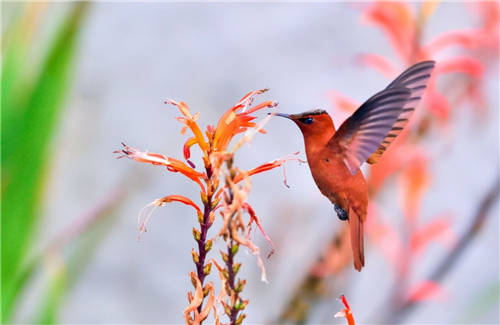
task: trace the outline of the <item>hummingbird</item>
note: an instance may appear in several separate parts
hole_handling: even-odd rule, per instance
[[[426,87],[432,71],[435,65],[435,61],[423,61],[408,68],[385,88],[368,99],[348,118],[336,130],[330,115],[324,110],[317,109],[297,114],[289,114],[277,113],[276,115],[290,119],[298,126],[303,135],[307,159],[313,178],[321,193],[330,200],[339,219],[349,223],[351,243],[355,270],[360,271],[365,264],[364,257],[363,223],[366,219],[368,200],[368,187],[360,168],[365,161],[371,164],[376,163],[385,151],[407,124]]]

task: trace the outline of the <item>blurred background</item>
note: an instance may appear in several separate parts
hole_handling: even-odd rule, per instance
[[[480,323],[499,324],[499,227],[498,216],[499,130],[498,3],[290,3],[16,3],[2,2],[2,322],[14,323],[182,323],[187,291],[192,288],[188,274],[194,267],[189,253],[194,244],[191,231],[197,220],[188,207],[173,204],[155,211],[143,240],[138,241],[137,212],[149,202],[168,194],[181,194],[199,201],[198,189],[180,175],[165,172],[164,168],[117,159],[113,153],[122,143],[181,159],[185,136],[181,135],[176,110],[162,103],[168,98],[187,102],[193,112],[200,112],[199,125],[213,124],[248,91],[270,87],[261,99],[278,100],[280,112],[295,113],[315,108],[327,109],[338,126],[352,111],[355,106],[383,88],[410,64],[430,57],[438,62],[432,86],[415,116],[410,132],[379,167],[363,167],[371,185],[372,200],[366,238],[366,266],[360,274],[330,244],[343,230],[329,201],[319,193],[306,165],[290,162],[285,166],[289,188],[284,186],[281,169],[253,177],[249,200],[276,246],[276,253],[265,261],[269,283],[260,282],[260,271],[252,254],[240,254],[242,275],[248,283],[243,296],[249,299],[246,323],[346,323],[332,316],[342,308],[336,297],[345,293],[358,323]],[[297,151],[306,159],[299,130],[287,120],[273,119],[266,125],[267,135],[260,135],[238,152],[236,163],[244,170]],[[271,248],[257,231],[253,237],[265,257]],[[193,162],[200,164],[199,152],[193,151]],[[209,235],[215,236],[219,228],[216,224]],[[404,48],[408,39],[416,48]],[[219,278],[214,272],[210,277],[216,284]]]

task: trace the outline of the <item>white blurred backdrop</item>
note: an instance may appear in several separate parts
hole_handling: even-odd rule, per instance
[[[162,102],[167,98],[186,101],[193,112],[200,112],[200,125],[213,124],[221,114],[249,91],[267,87],[271,90],[261,98],[279,101],[279,111],[295,113],[314,108],[333,109],[327,93],[333,89],[362,102],[390,82],[372,69],[356,66],[352,59],[357,53],[374,52],[396,60],[387,40],[379,29],[360,23],[360,4],[336,3],[92,3],[81,35],[72,90],[54,146],[55,162],[50,170],[49,187],[44,206],[45,223],[39,229],[38,238],[42,244],[74,218],[101,200],[122,179],[134,174],[137,184],[132,196],[122,205],[116,222],[65,302],[61,319],[62,323],[182,323],[187,291],[192,289],[188,274],[194,267],[189,253],[194,244],[190,230],[197,222],[190,208],[174,204],[156,210],[142,241],[138,242],[137,214],[142,207],[157,198],[171,194],[180,194],[198,200],[197,188],[180,175],[169,173],[163,168],[115,158],[112,153],[123,141],[131,146],[180,158],[185,137],[180,134],[181,125],[173,119],[179,113]],[[340,225],[331,205],[318,191],[307,166],[291,162],[287,166],[289,189],[283,185],[280,169],[253,177],[253,189],[249,200],[277,247],[277,253],[266,261],[269,283],[262,283],[255,259],[251,254],[237,254],[243,265],[240,274],[248,280],[242,296],[250,299],[245,322],[249,324],[272,322],[278,315],[298,283]],[[459,234],[465,229],[478,204],[498,173],[498,70],[488,73],[488,119],[478,127],[471,110],[464,109],[452,114],[453,124],[450,145],[436,148],[444,139],[429,141],[423,146],[440,154],[432,165],[432,183],[424,201],[421,219],[426,220],[442,212],[452,212],[454,229]],[[448,293],[446,301],[424,302],[404,321],[410,323],[461,323],[470,305],[485,289],[499,280],[498,206],[483,231],[469,247],[442,285]],[[329,300],[316,309],[310,323],[342,323],[346,320],[332,318],[341,305],[335,299],[342,293],[347,296],[359,323],[370,323],[381,310],[394,279],[393,271],[378,248],[367,240],[366,267],[361,273],[351,271],[343,274],[345,286],[329,294]],[[266,127],[267,135],[259,135],[238,153],[236,163],[245,169],[297,151],[305,158],[300,131],[286,119],[272,119]],[[474,27],[474,19],[462,3],[441,3],[422,37],[427,40],[444,31]],[[401,225],[396,181],[376,201],[391,216],[393,225]],[[414,271],[415,279],[421,278],[447,251],[441,246],[433,243],[422,255]],[[498,310],[491,310],[478,321],[488,323],[499,323]],[[254,237],[265,256],[271,248],[256,231]],[[46,14],[56,16],[69,4],[52,4]],[[26,295],[28,300],[37,296],[36,288]],[[209,278],[218,284],[218,276],[213,272]],[[334,116],[337,126],[345,116]],[[210,234],[214,237],[219,228],[215,225]],[[19,314],[28,313],[29,304]],[[200,164],[194,149],[194,162]]]

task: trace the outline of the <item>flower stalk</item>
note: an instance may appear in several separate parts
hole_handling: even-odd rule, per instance
[[[259,110],[276,106],[276,102],[266,101],[252,106],[254,96],[261,94],[268,89],[264,89],[250,92],[221,116],[216,126],[208,125],[204,133],[197,122],[199,114],[191,114],[187,103],[168,100],[164,103],[174,105],[182,115],[175,118],[184,125],[181,131],[182,135],[189,129],[192,134],[181,147],[185,162],[160,154],[135,149],[123,144],[124,149],[114,152],[123,154],[117,158],[125,157],[157,166],[164,166],[168,171],[182,174],[200,188],[201,206],[181,195],[170,195],[155,200],[142,209],[139,215],[139,229],[140,235],[145,232],[148,221],[156,208],[172,202],[182,203],[195,209],[198,225],[191,230],[198,250],[192,249],[191,254],[196,270],[189,275],[195,291],[187,294],[189,304],[184,311],[186,324],[201,324],[213,310],[215,322],[219,322],[216,304],[221,303],[232,324],[241,324],[246,315],[242,313],[249,301],[239,297],[247,280],[235,280],[242,263],[235,263],[235,258],[240,246],[247,247],[256,257],[262,272],[261,278],[266,281],[264,265],[259,253],[259,248],[250,241],[251,226],[255,223],[268,242],[273,243],[264,231],[255,213],[246,200],[250,189],[250,176],[270,170],[283,165],[288,160],[299,160],[296,154],[268,162],[244,172],[232,165],[236,151],[245,143],[251,141],[255,133],[265,133],[263,126],[272,115],[268,115],[260,124],[255,123],[256,116],[251,115]],[[209,258],[209,254],[217,237],[224,239],[228,246],[227,253],[223,253],[224,269],[213,258]],[[207,280],[213,265],[217,268],[223,289],[216,300],[213,283]],[[215,238],[209,238],[209,231],[214,222],[217,210],[222,208],[223,227]],[[191,159],[191,150],[192,146],[198,146],[201,151],[201,159],[203,163],[203,171],[198,171]],[[229,146],[234,137],[239,134],[243,135],[231,149]],[[243,212],[247,212],[250,218],[247,224],[243,221]]]

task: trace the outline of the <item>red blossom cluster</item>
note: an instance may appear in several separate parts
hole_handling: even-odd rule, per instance
[[[198,246],[198,250],[193,249],[191,253],[197,272],[190,272],[190,278],[195,290],[188,293],[188,306],[184,311],[186,324],[201,324],[213,310],[216,323],[220,323],[216,307],[220,304],[229,318],[231,324],[240,324],[246,316],[241,312],[249,301],[239,297],[245,283],[245,279],[236,281],[235,277],[242,263],[233,262],[239,246],[247,247],[257,258],[262,271],[262,280],[266,281],[264,265],[259,253],[259,249],[250,239],[252,226],[256,225],[273,248],[272,241],[262,228],[260,221],[253,209],[247,201],[247,197],[250,191],[250,176],[267,171],[283,165],[286,161],[295,160],[300,161],[295,154],[268,162],[249,170],[241,170],[233,165],[233,158],[237,150],[245,143],[251,141],[255,133],[265,133],[263,126],[273,114],[269,115],[259,123],[254,122],[257,117],[251,114],[265,108],[273,108],[278,104],[269,100],[252,106],[254,96],[261,94],[268,89],[263,89],[247,93],[235,106],[224,112],[215,126],[209,124],[203,132],[197,121],[200,113],[192,114],[186,103],[169,100],[164,102],[175,106],[182,115],[175,118],[184,125],[181,131],[184,135],[189,128],[192,134],[185,142],[182,150],[185,162],[165,155],[138,150],[123,144],[124,148],[115,153],[123,153],[118,158],[126,157],[138,161],[166,167],[168,171],[182,174],[200,188],[201,205],[182,195],[169,195],[155,200],[142,209],[139,215],[139,233],[146,231],[146,226],[154,209],[172,202],[182,203],[195,209],[200,228],[193,228],[193,236]],[[211,249],[216,238],[208,239],[208,231],[213,224],[219,209],[224,224],[217,237],[223,239],[228,248],[228,254],[221,252],[223,263],[218,263],[213,259],[208,259],[207,254]],[[222,284],[221,292],[216,299],[212,281],[205,284],[205,277],[210,274],[212,263],[218,269]],[[200,147],[203,170],[197,170],[195,164],[190,160],[192,146]],[[239,134],[243,135],[230,147],[233,139]],[[249,220],[245,222],[242,215],[249,215]]]

